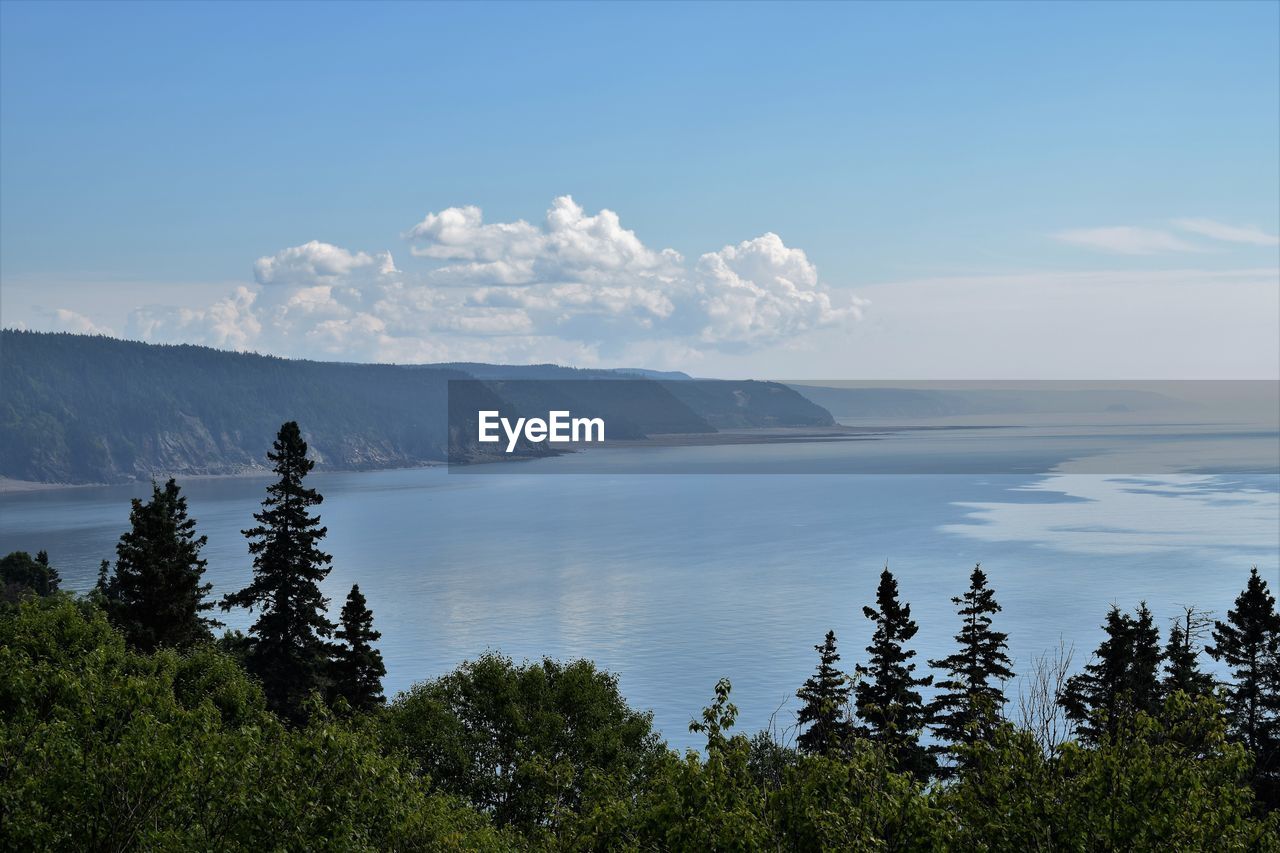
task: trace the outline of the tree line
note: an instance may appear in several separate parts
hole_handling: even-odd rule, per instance
[[[6,604],[0,623],[0,818],[4,848],[131,849],[174,846],[287,847],[481,849],[1006,849],[1277,848],[1280,814],[1280,611],[1256,567],[1224,620],[1187,607],[1162,644],[1154,616],[1144,602],[1128,613],[1113,605],[1103,624],[1105,638],[1079,673],[1063,657],[1033,665],[1031,703],[1014,722],[1005,687],[1016,678],[1006,635],[995,627],[1001,607],[980,565],[956,604],[955,651],[920,668],[911,642],[919,629],[889,567],[880,574],[874,605],[862,609],[874,632],[862,660],[845,673],[834,631],[817,646],[817,669],[799,689],[794,743],[774,732],[731,735],[737,714],[727,679],[690,729],[707,737],[704,751],[678,757],[653,732],[651,715],[628,708],[613,677],[587,661],[523,663],[489,653],[386,703],[373,613],[356,585],[333,623],[321,587],[332,566],[317,508],[323,496],[303,483],[314,464],[297,422],[283,424],[268,456],[277,477],[246,535],[254,573],[247,587],[212,601],[200,536],[176,481],[153,485],[149,500],[135,499],[113,563],[104,560],[96,589],[79,601],[62,594],[47,554],[13,553],[0,560],[0,585]],[[215,635],[214,609],[246,608],[257,617],[248,631]],[[1221,663],[1231,677],[1220,683],[1200,666],[1202,653]],[[292,812],[323,801],[333,824]],[[254,751],[276,765],[222,766]],[[191,817],[195,802],[220,815],[214,823]],[[182,777],[158,794],[158,772]],[[1062,736],[1037,722],[1062,717]]]
[[[988,740],[1004,718],[1005,684],[1014,678],[1006,634],[993,629],[993,616],[1001,610],[981,566],[974,567],[967,591],[953,599],[960,622],[954,654],[927,663],[942,676],[918,675],[909,642],[919,630],[907,604],[899,601],[897,581],[886,566],[880,577],[875,606],[862,609],[875,628],[866,659],[850,678],[841,672],[834,631],[817,647],[819,666],[797,694],[800,699],[798,748],[809,753],[839,753],[853,739],[866,738],[883,745],[899,767],[923,778],[955,772],[938,759],[962,760],[974,742]],[[1255,758],[1253,778],[1265,800],[1274,805],[1280,773],[1280,613],[1265,581],[1254,567],[1224,622],[1190,606],[1173,625],[1163,649],[1153,615],[1144,601],[1130,614],[1113,605],[1102,627],[1106,636],[1082,671],[1067,678],[1054,698],[1080,740],[1095,743],[1118,732],[1137,713],[1156,714],[1173,694],[1220,699],[1234,734]],[[1213,643],[1202,650],[1228,668],[1232,678],[1220,684],[1200,667],[1200,639],[1208,633]],[[927,703],[919,689],[933,685],[940,691]],[[934,742],[926,743],[924,733],[931,732]]]

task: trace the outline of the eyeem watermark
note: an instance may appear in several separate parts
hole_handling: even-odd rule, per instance
[[[605,441],[605,424],[603,418],[573,417],[570,411],[564,410],[550,411],[547,418],[516,418],[514,423],[509,419],[501,416],[498,410],[483,410],[478,412],[478,441],[482,443],[500,443],[505,435],[506,442],[505,453],[513,453],[521,437],[530,443],[570,444],[575,443],[599,443]]]

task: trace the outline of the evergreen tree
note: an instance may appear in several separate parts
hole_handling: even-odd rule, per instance
[[[106,597],[110,579],[110,562],[106,559],[101,559],[99,569],[95,586],[90,595],[93,600],[105,611],[108,606]]]
[[[61,578],[58,572],[50,563],[48,552],[42,549],[38,551],[35,560],[37,564],[43,567],[45,575],[46,592],[44,594],[48,595],[58,590]]]
[[[1159,632],[1152,614],[1144,600],[1139,605],[1132,623],[1131,644],[1131,658],[1127,688],[1132,706],[1136,710],[1151,714],[1159,713],[1162,703],[1162,693],[1160,685],[1160,668],[1163,656],[1160,646]]]
[[[367,711],[385,702],[381,681],[387,672],[381,654],[373,645],[382,635],[373,629],[373,615],[357,585],[353,585],[341,612],[341,623],[334,635],[343,643],[336,648],[333,663],[333,693],[344,698],[354,710]]]
[[[317,547],[327,531],[308,510],[322,502],[322,496],[302,483],[314,466],[296,421],[283,424],[268,456],[279,479],[268,488],[262,511],[253,515],[258,525],[242,532],[250,541],[249,550],[253,557],[253,579],[246,588],[224,597],[222,608],[243,607],[260,612],[250,631],[250,648],[246,664],[261,680],[269,706],[289,722],[303,721],[305,700],[314,691],[324,691],[333,625],[326,617],[327,600],[318,587],[330,570],[331,557]]]
[[[1233,730],[1255,758],[1255,782],[1264,801],[1274,804],[1280,801],[1280,615],[1276,608],[1276,600],[1255,566],[1251,571],[1246,587],[1235,600],[1235,605],[1227,614],[1227,620],[1215,622],[1212,634],[1214,645],[1205,649],[1211,656],[1227,665],[1234,679],[1227,687],[1227,714]]]
[[[14,551],[0,559],[0,601],[16,603],[26,596],[33,595],[40,597],[49,596],[57,592],[60,581],[58,573],[49,563],[46,551],[40,551],[34,559],[26,551]]]
[[[143,651],[149,652],[161,647],[184,648],[212,637],[210,628],[220,623],[201,615],[213,607],[213,603],[205,600],[212,586],[201,582],[207,563],[199,555],[208,538],[195,535],[196,521],[188,516],[186,499],[171,477],[162,488],[153,481],[151,500],[133,499],[130,515],[130,529],[121,536],[116,548],[117,556],[113,574],[101,586],[108,615],[130,644]]]
[[[1198,643],[1208,623],[1207,617],[1193,606],[1184,607],[1184,613],[1172,625],[1164,654],[1165,664],[1165,677],[1160,684],[1165,697],[1179,691],[1193,697],[1212,695],[1213,690],[1213,678],[1200,669],[1198,659]]]
[[[1162,656],[1159,646],[1158,629],[1144,601],[1133,617],[1113,605],[1103,627],[1107,637],[1100,645],[1084,671],[1067,680],[1060,703],[1069,719],[1076,723],[1078,731],[1084,739],[1096,741],[1115,732],[1136,711],[1155,713],[1160,707],[1159,667]]]
[[[823,643],[814,647],[820,657],[818,668],[796,694],[803,704],[798,713],[798,723],[808,728],[797,737],[798,749],[810,754],[832,755],[840,751],[853,733],[853,724],[846,714],[852,688],[847,677],[837,667],[839,659],[834,631],[828,631]]]
[[[988,587],[986,576],[978,564],[971,573],[969,589],[961,596],[952,598],[962,620],[961,631],[954,637],[961,649],[946,658],[928,661],[930,666],[945,671],[948,675],[936,685],[942,691],[930,706],[934,732],[943,743],[955,746],[989,738],[999,722],[1001,709],[1006,700],[1000,683],[1013,678],[1012,661],[1007,652],[1007,634],[992,630],[992,615],[1002,610],[994,597],[994,591]]]
[[[1103,626],[1106,637],[1082,672],[1069,678],[1059,701],[1067,717],[1075,723],[1080,734],[1087,740],[1097,740],[1104,732],[1116,730],[1120,717],[1119,703],[1124,691],[1131,643],[1132,619],[1113,604]]]
[[[929,719],[918,688],[932,684],[932,676],[916,678],[913,674],[917,664],[910,662],[916,653],[905,645],[915,636],[919,628],[910,617],[910,605],[899,603],[897,581],[886,566],[881,575],[877,592],[877,608],[863,607],[864,616],[875,623],[875,627],[866,665],[857,666],[857,672],[862,678],[855,687],[855,702],[858,716],[866,723],[868,737],[882,744],[901,770],[911,772],[921,779],[927,777],[934,767],[933,757],[918,741]]]

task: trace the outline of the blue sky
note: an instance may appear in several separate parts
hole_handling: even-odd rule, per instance
[[[434,361],[446,357],[622,364],[635,361],[729,375],[934,375],[957,371],[955,349],[975,333],[1010,345],[1058,343],[1058,352],[1028,362],[1037,375],[1276,375],[1280,359],[1280,3],[940,4],[4,4],[0,13],[0,309],[6,326],[92,329],[317,357]],[[433,212],[480,207],[484,224],[530,222],[536,248],[472,224],[465,235],[426,228],[415,241],[404,236]],[[1062,352],[1052,327],[1086,327],[1104,337],[1099,351]],[[563,234],[542,223],[553,200],[568,195],[579,209]],[[973,354],[962,369],[977,376],[1008,364],[998,349]],[[264,281],[259,258],[289,272]],[[596,219],[601,210],[616,211],[621,232]],[[1186,352],[1188,336],[1204,339],[1203,351]]]

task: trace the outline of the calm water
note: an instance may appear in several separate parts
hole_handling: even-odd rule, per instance
[[[686,724],[709,699],[716,679],[728,675],[747,731],[765,726],[774,712],[788,725],[791,697],[816,662],[812,646],[834,628],[850,670],[871,633],[859,609],[873,597],[879,570],[888,561],[921,626],[916,642],[922,658],[945,655],[957,624],[949,598],[963,590],[973,564],[982,561],[1005,609],[999,620],[1020,663],[1065,639],[1076,644],[1078,664],[1100,638],[1099,624],[1112,601],[1128,608],[1145,598],[1162,619],[1190,603],[1225,613],[1254,563],[1280,584],[1280,478],[1274,475],[1165,474],[1142,477],[1074,471],[1069,463],[1048,474],[572,474],[586,455],[535,463],[571,473],[543,477],[537,468],[510,466],[499,476],[464,476],[437,469],[314,474],[335,567],[324,588],[338,605],[353,581],[366,593],[383,636],[390,693],[447,671],[460,661],[492,648],[518,658],[588,656],[618,674],[632,704],[654,710],[658,726],[674,746],[694,745]],[[0,551],[47,549],[71,589],[88,589],[127,521],[128,499],[147,490],[136,485],[0,495]],[[248,581],[250,564],[240,532],[261,500],[265,478],[183,482],[207,545],[208,575],[218,595]],[[860,450],[802,445],[758,451],[689,447],[660,450],[667,462],[710,471],[727,452],[815,458]],[[602,450],[620,472],[647,465],[651,451]],[[244,613],[224,616],[232,627],[248,627]]]

